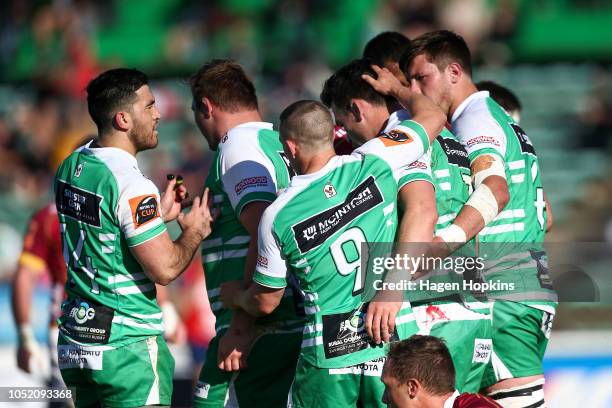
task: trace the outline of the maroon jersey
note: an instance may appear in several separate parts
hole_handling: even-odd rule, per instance
[[[51,203],[40,210],[31,218],[24,241],[22,252],[19,259],[19,264],[24,265],[40,273],[48,272],[52,287],[52,298],[51,321],[55,320],[59,314],[60,305],[64,297],[64,292],[63,288],[66,280],[67,272],[62,250],[61,242],[60,227],[55,204]]]
[[[503,408],[499,404],[494,401],[493,400],[479,394],[475,394],[463,393],[456,397],[452,407],[455,408]]]
[[[334,128],[334,150],[337,155],[349,155],[353,152],[354,148],[351,142],[348,138],[347,131],[341,126],[336,125]]]

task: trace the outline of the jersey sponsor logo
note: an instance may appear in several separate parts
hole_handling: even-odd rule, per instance
[[[263,267],[266,268],[268,267],[268,258],[264,256],[260,255],[258,255],[257,262],[257,266]]]
[[[82,343],[94,343],[107,344],[110,337],[112,321],[114,316],[114,310],[91,300],[72,299],[71,301],[65,302],[62,308],[62,313],[65,318],[59,328],[60,331],[69,338]]]
[[[382,134],[379,139],[383,142],[384,145],[388,147],[406,143],[409,143],[413,141],[412,136],[405,132],[397,129],[393,129],[389,131]]]
[[[89,225],[96,227],[100,227],[100,204],[103,198],[96,194],[76,187],[63,181],[57,180],[56,206],[59,213]]]
[[[331,183],[328,182],[325,186],[324,185],[323,191],[325,195],[328,199],[333,197],[336,196],[337,193],[334,187]]]
[[[326,358],[332,358],[349,354],[371,347],[371,340],[365,329],[365,321],[368,304],[367,302],[355,310],[349,312],[322,316],[322,321],[323,327],[322,331],[324,351]],[[391,341],[395,341],[399,340],[396,333],[391,337]]]
[[[470,164],[467,152],[463,146],[459,141],[445,138],[438,136],[437,139],[447,157],[448,163],[452,164],[468,169],[470,168]]]
[[[129,200],[129,204],[132,212],[133,223],[136,229],[137,228],[160,216],[158,209],[158,203],[156,195],[143,195],[141,196],[135,197]]]
[[[417,160],[406,166],[405,165],[405,170],[410,170],[417,169],[426,170],[428,167],[426,163],[422,162]]]
[[[267,176],[257,176],[255,177],[251,177],[244,179],[235,185],[234,189],[236,194],[240,194],[243,190],[254,187],[260,187],[268,185],[268,180]]]
[[[382,194],[375,181],[374,177],[370,176],[348,194],[347,198],[341,203],[296,224],[292,226],[292,231],[301,254],[319,246],[335,233],[355,219],[370,210],[384,201]]]
[[[485,364],[489,362],[491,356],[492,350],[492,339],[484,339],[476,338],[475,341],[472,363],[483,363]]]
[[[494,137],[486,136],[478,136],[467,141],[467,147],[471,147],[477,144],[491,144],[496,146],[500,146],[500,144],[498,140],[497,141]]]
[[[82,173],[83,167],[84,167],[84,163],[79,163],[75,171],[74,176],[75,178],[79,178]]]
[[[510,125],[517,137],[519,141],[522,152],[531,154],[536,155],[534,147],[529,138],[521,127],[518,124],[512,123]]]

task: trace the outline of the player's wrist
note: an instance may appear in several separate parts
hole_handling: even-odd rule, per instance
[[[458,225],[453,223],[448,227],[439,232],[436,236],[444,241],[445,244],[451,249],[457,246],[455,244],[464,244],[467,240],[467,236],[465,231]]]
[[[33,332],[32,326],[28,323],[24,324],[18,325],[18,340],[20,345],[28,348],[34,346],[36,342]]]

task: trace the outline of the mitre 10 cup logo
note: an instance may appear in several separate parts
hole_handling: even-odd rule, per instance
[[[155,195],[145,195],[131,198],[129,202],[132,213],[133,221],[135,228],[137,228],[158,217],[159,217],[158,202]]]

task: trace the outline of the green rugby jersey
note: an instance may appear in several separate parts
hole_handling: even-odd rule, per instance
[[[451,224],[471,194],[471,173],[469,164],[468,155],[465,149],[448,129],[444,128],[440,134],[431,144],[431,154],[423,156],[408,166],[406,173],[400,180],[398,185],[399,189],[411,182],[421,180],[430,182],[434,186],[438,219],[433,233],[437,233]],[[450,301],[462,301],[471,306],[475,300],[471,294],[463,291],[447,290],[442,292],[421,290],[408,291],[409,300],[416,305],[425,302],[446,303]],[[424,278],[431,283],[443,283],[448,282],[461,283],[463,279],[462,274],[454,271],[435,271]],[[401,110],[391,115],[388,121],[387,128],[395,126],[410,117],[408,112]],[[473,241],[468,244],[473,252]],[[455,295],[459,295],[460,299]]]
[[[547,261],[542,245],[544,240],[547,217],[538,159],[532,143],[521,127],[490,97],[486,90],[471,95],[456,109],[451,120],[452,131],[466,148],[471,163],[481,155],[495,155],[502,159],[504,163],[510,198],[505,208],[477,235],[483,251],[490,260],[485,271],[485,279],[505,282],[514,284],[515,291],[492,293],[495,298],[518,301],[554,313],[556,298],[547,269]]]
[[[263,122],[248,122],[230,129],[220,142],[207,179],[206,184],[212,194],[214,206],[220,209],[220,216],[215,222],[212,233],[202,244],[202,257],[206,278],[207,291],[212,310],[216,318],[215,328],[217,332],[228,327],[231,321],[232,311],[222,307],[222,303],[219,299],[219,287],[224,281],[243,280],[247,252],[250,239],[248,233],[239,220],[240,213],[246,204],[256,201],[274,201],[277,196],[277,191],[288,186],[290,179],[294,173],[285,156],[277,132],[272,129],[272,124]],[[303,328],[303,317],[298,314],[301,301],[299,296],[294,296],[293,290],[288,290],[279,307],[272,315],[259,319],[261,324],[273,324],[287,330]]]
[[[113,348],[163,333],[162,314],[156,300],[155,284],[145,274],[130,249],[163,233],[166,229],[161,213],[159,192],[155,185],[140,172],[136,158],[124,150],[116,148],[93,148],[91,142],[72,153],[61,165],[56,173],[55,184],[56,203],[61,229],[63,250],[68,272],[66,287],[67,299],[62,306],[62,315],[58,320],[60,332],[67,341],[80,344]]]
[[[321,169],[314,173],[294,177],[289,188],[266,210],[259,229],[259,254],[254,281],[266,287],[285,288],[289,277],[296,276],[305,298],[304,303],[307,320],[302,343],[301,357],[318,368],[340,368],[365,362],[385,355],[386,347],[372,345],[364,328],[364,317],[368,306],[366,293],[370,293],[372,280],[377,278],[370,270],[362,272],[362,245],[377,242],[393,242],[397,226],[397,183],[405,166],[420,157],[429,147],[429,140],[421,125],[413,121],[408,121],[387,133],[366,143],[349,156],[335,156]],[[410,305],[406,302],[397,316],[397,332],[400,339],[417,332]]]

